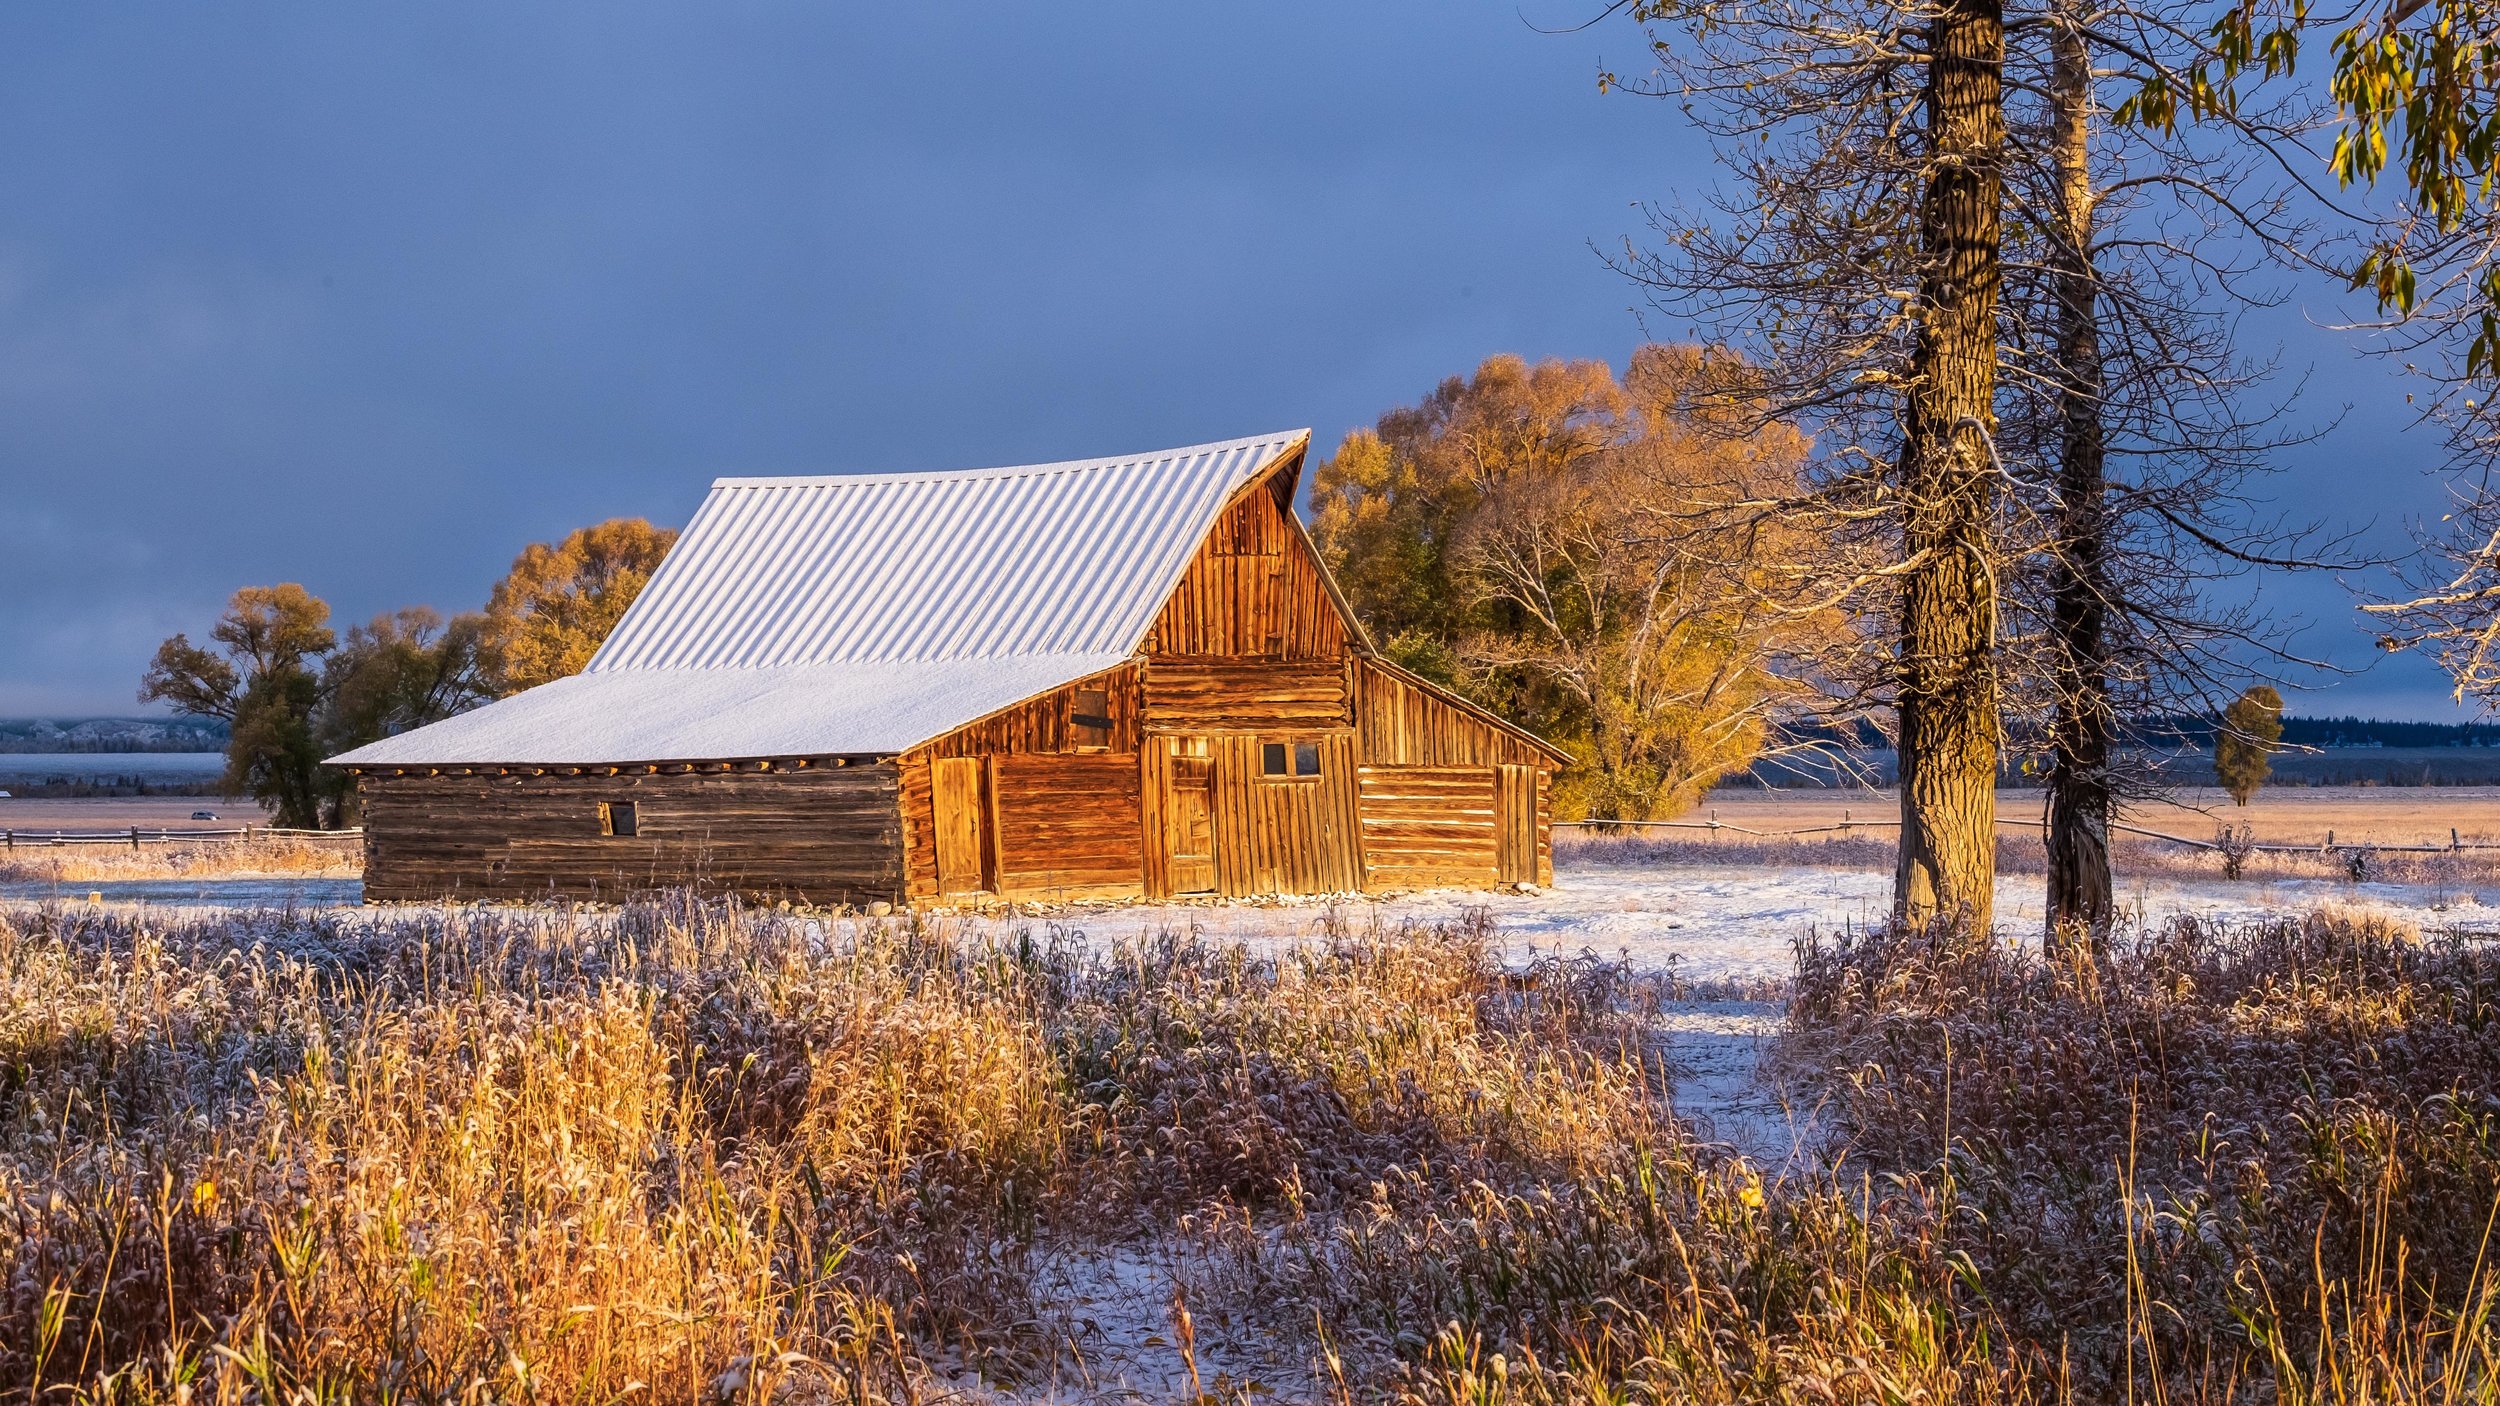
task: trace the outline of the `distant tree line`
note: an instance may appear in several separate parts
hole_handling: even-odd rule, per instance
[[[161,644],[142,680],[139,701],[167,703],[183,714],[221,721],[228,729],[223,791],[258,799],[281,827],[336,828],[356,823],[356,797],[351,779],[318,766],[322,758],[459,713],[478,704],[578,672],[653,573],[676,533],[639,519],[617,519],[576,531],[558,543],[529,545],[494,589],[484,610],[445,617],[428,606],[405,607],[339,633],[331,627],[329,605],[296,582],[238,589],[202,645],[179,633]]]

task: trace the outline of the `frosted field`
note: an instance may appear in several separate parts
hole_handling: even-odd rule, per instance
[[[1453,919],[1470,907],[1484,907],[1514,953],[1591,951],[1649,968],[1672,965],[1688,979],[1748,982],[1785,977],[1797,939],[1865,924],[1883,913],[1889,898],[1889,873],[1830,868],[1702,863],[1620,865],[1565,858],[1552,889],[1535,895],[1440,892],[1361,902],[1302,901],[1228,905],[1172,904],[1068,907],[1014,919],[958,917],[977,926],[1062,925],[1099,941],[1188,930],[1263,948],[1324,935],[1332,923],[1351,929]],[[2120,899],[2132,918],[2152,922],[2180,912],[2237,920],[2333,905],[2381,909],[2430,929],[2500,935],[2500,890],[2313,879],[2246,881],[2160,879],[2121,882]],[[0,901],[138,904],[167,909],[334,908],[358,905],[361,885],[350,878],[245,877],[0,884]],[[2010,937],[2030,937],[2041,924],[2042,885],[2038,876],[2013,875],[1998,884],[1999,923]],[[844,920],[828,920],[828,937],[836,936]]]
[[[1429,893],[1372,902],[1080,906],[1016,916],[946,915],[972,935],[1007,936],[1018,928],[1061,927],[1100,943],[1188,930],[1266,950],[1343,931],[1455,919],[1471,907],[1485,908],[1512,958],[1585,952],[1728,987],[1664,1011],[1678,1112],[1767,1167],[1787,1166],[1814,1148],[1813,1117],[1754,1079],[1760,1053],[1782,1022],[1775,988],[1792,970],[1793,944],[1814,933],[1833,933],[1881,917],[1889,901],[1890,873],[1834,868],[1709,863],[1621,864],[1565,855],[1553,889],[1539,894]],[[2162,880],[2123,882],[2119,894],[2132,919],[2152,922],[2182,912],[2239,920],[2332,906],[2380,909],[2424,928],[2500,936],[2500,890],[2315,880]],[[272,910],[332,910],[351,923],[363,911],[357,881],[337,878],[243,877],[0,884],[0,904],[110,905],[184,914],[232,914],[240,942],[263,934],[284,942]],[[1998,910],[2007,937],[2031,939],[2041,924],[2042,880],[2017,874],[1999,883]],[[824,919],[825,940],[839,942],[852,919]]]

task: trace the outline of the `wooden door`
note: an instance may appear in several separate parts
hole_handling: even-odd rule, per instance
[[[1210,893],[1217,889],[1213,811],[1213,759],[1202,756],[1174,756],[1169,761],[1171,782],[1164,818],[1167,874],[1170,889],[1175,895]]]
[[[1539,881],[1537,820],[1537,768],[1524,765],[1502,765],[1496,768],[1495,822],[1497,882],[1508,884],[1531,884]]]
[[[974,894],[992,889],[985,759],[978,758],[944,758],[932,762],[934,834],[940,896]]]

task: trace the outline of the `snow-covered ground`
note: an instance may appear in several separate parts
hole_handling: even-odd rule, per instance
[[[1323,935],[1332,924],[1350,928],[1454,919],[1470,908],[1483,907],[1516,954],[1589,950],[1651,968],[1672,965],[1696,980],[1773,981],[1790,972],[1793,942],[1813,932],[1829,933],[1880,918],[1889,900],[1889,873],[1828,868],[1713,864],[1628,865],[1565,861],[1551,890],[1530,895],[1446,891],[1368,900],[1301,900],[1238,904],[1085,905],[1039,912],[1020,921],[1067,926],[1100,941],[1194,929],[1212,938],[1241,940],[1262,948]],[[2153,922],[2181,912],[2238,920],[2333,905],[2380,909],[2424,927],[2500,935],[2500,890],[2310,879],[2253,881],[2160,879],[2121,882],[2119,899],[2131,918]],[[361,887],[351,878],[254,877],[0,884],[0,902],[143,904],[160,909],[327,908],[357,905]],[[2042,884],[2038,876],[2012,875],[1999,880],[1998,914],[2008,935],[2029,936],[2041,924]]]

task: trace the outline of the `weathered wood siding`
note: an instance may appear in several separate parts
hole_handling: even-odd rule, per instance
[[[1041,695],[932,741],[909,754],[916,758],[959,757],[998,754],[1060,754],[1080,751],[1073,724],[1076,694],[1081,690],[1104,690],[1111,724],[1108,747],[1085,750],[1134,753],[1138,750],[1141,666],[1130,664]]]
[[[1246,492],[1224,515],[1199,549],[1147,637],[1142,651],[1150,656],[1310,659],[1339,659],[1348,654],[1351,640],[1324,583],[1323,568],[1273,492],[1263,488]]]
[[[1140,897],[1144,891],[1139,758],[1133,754],[1018,755],[995,758],[993,775],[999,893],[1005,896],[1060,899]]]
[[[1145,892],[1160,898],[1192,890],[1176,879],[1173,856],[1187,847],[1188,808],[1174,802],[1173,774],[1185,758],[1200,758],[1211,769],[1210,802],[1216,893],[1226,897],[1359,891],[1363,886],[1361,827],[1357,806],[1357,776],[1351,732],[1280,732],[1151,738],[1145,757]],[[1316,777],[1273,778],[1262,775],[1260,746],[1268,741],[1317,744],[1322,772]]]
[[[1442,767],[1520,764],[1550,769],[1556,764],[1550,755],[1466,709],[1404,679],[1369,660],[1354,660],[1354,708],[1359,727],[1363,761],[1369,765]]]
[[[915,903],[940,898],[932,766],[940,759],[983,757],[990,759],[988,841],[993,848],[993,893],[1006,898],[1136,897],[1145,891],[1140,763],[1142,665],[1126,665],[1043,695],[935,740],[900,759],[900,810],[907,897]],[[1107,748],[1080,744],[1073,720],[1079,691],[1102,689],[1111,726]]]
[[[1549,772],[1527,765],[1506,764],[1496,767],[1497,879],[1504,884],[1550,884],[1551,877]]]
[[[1143,724],[1149,732],[1195,734],[1290,729],[1304,731],[1347,728],[1352,721],[1345,665],[1334,660],[1223,660],[1156,658],[1143,667]]]
[[[1496,809],[1496,772],[1490,767],[1363,766],[1360,771],[1361,839],[1367,889],[1491,887],[1500,881]]]
[[[829,903],[899,900],[904,887],[898,768],[888,762],[789,770],[606,775],[364,775],[358,779],[367,828],[365,894],[370,901],[449,897],[614,899],[673,886]],[[632,801],[638,833],[630,838],[601,835],[599,804]]]

